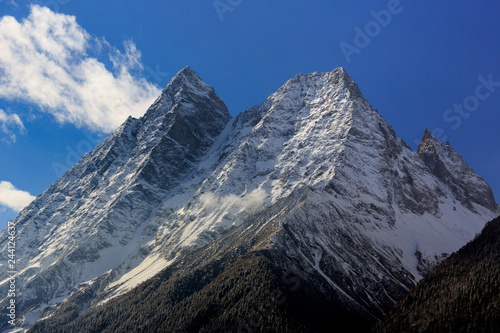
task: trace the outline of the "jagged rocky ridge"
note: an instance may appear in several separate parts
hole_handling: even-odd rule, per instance
[[[219,241],[231,231],[236,238],[253,225],[261,225],[252,236],[260,238],[258,249],[265,249],[276,271],[292,266],[302,280],[312,284],[314,289],[366,318],[379,318],[440,260],[466,243],[499,211],[487,182],[476,175],[451,148],[447,148],[426,132],[417,152],[413,152],[364,98],[353,79],[341,68],[329,73],[299,74],[260,104],[232,119],[224,104],[211,88],[190,68],[185,68],[174,77],[162,94],[141,119],[130,118],[109,138],[79,162],[19,215],[15,222],[18,229],[19,267],[21,324],[28,327],[37,321],[49,320],[69,306],[74,306],[78,316],[112,298],[123,294],[201,246]],[[238,253],[255,249],[242,239],[239,246],[226,250]],[[7,287],[3,269],[0,291]]]
[[[446,145],[436,139],[427,128],[422,140],[418,147],[417,152],[422,158],[433,174],[450,188],[454,196],[466,207],[475,212],[474,203],[487,208],[493,211],[495,210],[495,200],[491,189],[484,180],[475,173],[473,169],[468,166],[457,152],[451,147],[448,141]]]

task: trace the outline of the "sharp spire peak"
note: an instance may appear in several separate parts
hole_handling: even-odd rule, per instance
[[[162,94],[168,93],[177,92],[181,90],[185,91],[189,91],[193,92],[197,94],[206,94],[214,91],[213,87],[208,84],[190,67],[186,66],[177,73],[170,81],[164,90]]]

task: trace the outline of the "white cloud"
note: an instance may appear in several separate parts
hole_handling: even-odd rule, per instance
[[[52,12],[49,8],[32,5],[30,15],[20,22],[10,16],[1,17],[0,25],[0,98],[19,100],[34,104],[42,110],[51,114],[61,123],[71,123],[77,126],[85,126],[93,130],[110,132],[120,125],[129,116],[141,117],[161,91],[157,86],[134,74],[142,72],[141,54],[131,41],[125,42],[125,54],[111,47],[104,41],[91,37],[76,21],[76,17]],[[96,49],[96,44],[108,52],[114,69],[109,71],[101,61],[87,54]]]
[[[205,193],[200,196],[200,200],[203,205],[203,208],[208,211],[211,211],[217,208],[232,209],[236,211],[245,211],[249,213],[252,213],[262,206],[265,202],[265,200],[268,196],[267,192],[263,188],[258,188],[252,192],[244,197],[240,197],[236,195],[232,194],[224,196],[216,196],[213,192]]]
[[[16,7],[20,6],[13,0],[9,0],[6,2],[11,5]],[[5,0],[0,0],[0,2],[5,2]]]
[[[10,182],[4,181],[0,181],[0,205],[15,211],[18,212],[20,211],[36,198],[28,192],[16,189]]]
[[[25,128],[23,123],[18,115],[14,113],[8,115],[4,110],[0,109],[0,130],[10,138],[8,139],[3,138],[2,141],[9,142],[16,142],[16,136],[13,132],[12,127],[16,127],[22,133],[24,132]]]

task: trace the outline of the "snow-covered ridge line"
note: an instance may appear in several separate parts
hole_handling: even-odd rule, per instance
[[[446,254],[456,250],[480,231],[485,222],[500,212],[488,185],[468,167],[455,151],[440,143],[427,131],[418,152],[413,152],[365,99],[353,79],[341,67],[329,73],[298,74],[263,102],[232,119],[223,100],[188,66],[176,75],[141,119],[130,118],[105,141],[88,154],[20,214],[15,222],[18,227],[20,312],[27,314],[24,326],[29,327],[35,320],[55,313],[65,303],[91,292],[93,297],[81,311],[121,294],[147,279],[187,251],[211,242],[279,202],[307,189],[307,200],[296,211],[284,213],[280,229],[269,241],[277,251],[285,250],[287,256],[302,258],[304,266],[319,272],[328,284],[339,289],[338,293],[361,304],[372,304],[375,312],[393,302]],[[7,287],[5,270],[0,270],[0,292]],[[352,287],[335,278],[340,275],[353,282]],[[380,291],[368,286],[389,284]],[[370,291],[365,295],[358,293],[363,287]],[[363,263],[363,258],[377,258]],[[96,280],[101,287],[94,291]],[[293,246],[286,242],[291,237]]]

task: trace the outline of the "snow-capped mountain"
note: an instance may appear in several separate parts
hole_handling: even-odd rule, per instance
[[[432,171],[434,175],[444,183],[452,190],[454,197],[458,199],[462,204],[472,211],[475,211],[474,203],[487,208],[491,210],[495,210],[495,200],[491,189],[485,181],[480,177],[466,164],[458,153],[450,146],[448,141],[446,145],[434,138],[429,130],[426,130],[423,138],[417,150],[417,154],[421,156],[425,163]]]
[[[298,74],[260,104],[232,119],[221,98],[189,66],[177,74],[142,118],[130,118],[95,150],[88,154],[21,213],[15,221],[17,232],[19,315],[25,328],[38,320],[49,319],[68,303],[75,304],[78,315],[132,289],[201,246],[213,243],[230,252],[221,241],[230,231],[232,239],[239,239],[231,250],[272,248],[276,264],[292,267],[302,280],[321,285],[322,292],[335,294],[352,309],[369,317],[378,318],[446,255],[459,249],[500,212],[488,184],[474,172],[450,146],[442,144],[427,130],[417,152],[413,152],[362,95],[353,79],[341,67],[330,73]],[[0,290],[5,296],[9,277],[2,268]],[[258,243],[244,244],[244,239],[258,239]]]

